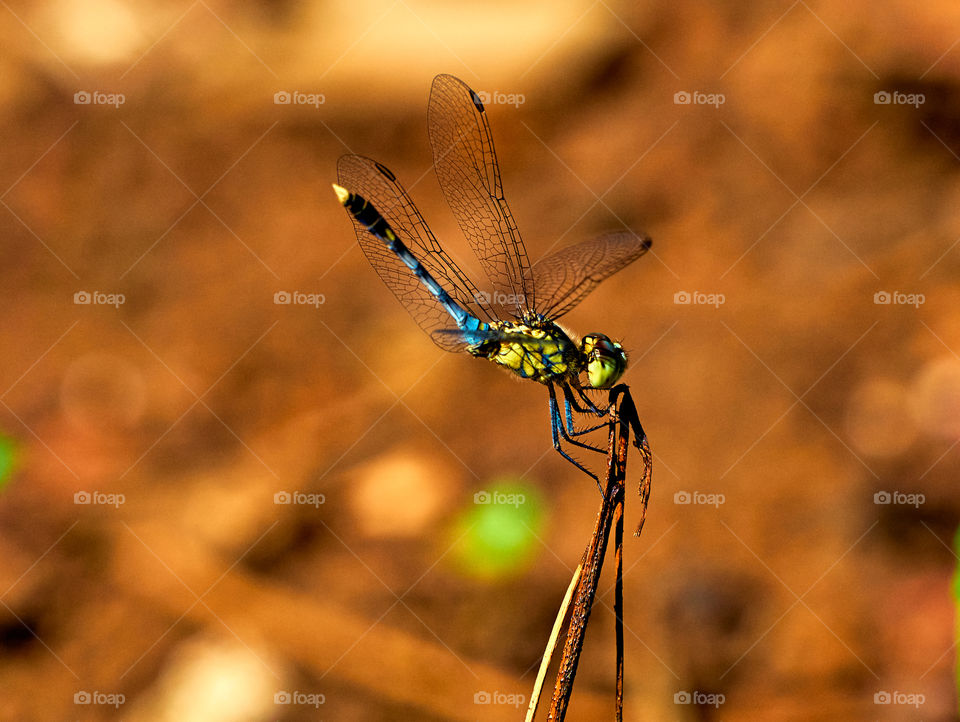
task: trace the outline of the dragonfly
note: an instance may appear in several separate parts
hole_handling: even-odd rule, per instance
[[[492,291],[481,291],[444,250],[395,174],[376,160],[350,153],[338,160],[338,183],[333,185],[337,198],[349,213],[360,246],[376,273],[439,348],[489,360],[522,378],[547,386],[553,446],[564,458],[600,484],[598,477],[565,449],[565,445],[606,453],[579,438],[606,425],[606,421],[577,430],[573,416],[603,418],[610,410],[594,403],[586,392],[615,386],[627,368],[627,355],[621,344],[600,333],[590,333],[579,339],[556,322],[585,298],[597,285],[647,252],[652,242],[646,234],[632,231],[610,232],[559,250],[532,265],[503,191],[500,171],[486,109],[480,96],[459,78],[442,73],[433,79],[428,105],[428,130],[436,174],[446,200],[488,279]],[[563,397],[564,413],[560,411],[559,397]]]

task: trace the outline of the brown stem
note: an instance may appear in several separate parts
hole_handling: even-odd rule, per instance
[[[622,528],[622,508],[624,496],[624,485],[630,428],[638,428],[620,411],[629,397],[627,386],[620,386],[611,391],[610,400],[614,405],[620,397],[620,406],[614,406],[609,434],[607,472],[603,500],[592,537],[584,555],[583,570],[578,588],[547,720],[562,721],[565,717],[583,645],[586,628],[593,603],[612,524],[615,518],[619,517],[618,526]],[[622,628],[618,639],[618,711],[622,704]],[[616,611],[618,625],[622,624],[622,582],[622,576],[618,573],[618,607]],[[628,408],[636,415],[635,408],[630,400]]]

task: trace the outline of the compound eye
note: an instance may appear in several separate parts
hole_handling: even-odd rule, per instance
[[[621,346],[602,334],[591,334],[583,338],[583,352],[588,356],[587,369],[588,381],[591,387],[600,389],[612,387],[620,378],[625,371],[627,362],[626,355]]]

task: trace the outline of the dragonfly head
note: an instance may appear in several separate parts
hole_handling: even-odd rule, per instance
[[[620,378],[626,369],[627,361],[626,354],[620,344],[612,341],[606,336],[602,334],[589,334],[581,340],[581,351],[586,360],[586,369],[589,383],[591,387],[600,389],[612,387]]]

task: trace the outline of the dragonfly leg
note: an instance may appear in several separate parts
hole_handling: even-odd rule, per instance
[[[551,415],[554,420],[558,431],[563,440],[578,447],[601,453],[606,453],[606,451],[589,444],[579,441],[572,437],[582,435],[596,429],[589,429],[578,431],[574,430],[572,424],[572,416],[567,406],[567,415],[570,422],[570,431],[564,426],[562,417],[559,411],[559,405],[557,401],[553,385],[548,386],[551,402]]]
[[[603,453],[603,450],[582,443],[570,438],[565,429],[553,385],[548,385],[550,401],[551,431],[554,448],[560,455],[595,481],[602,496],[604,491],[597,475],[590,471],[574,458],[564,451],[561,442],[561,438],[566,441],[577,446]]]
[[[603,428],[608,427],[609,422],[605,421],[593,426],[579,430],[575,429],[572,413],[571,409],[575,409],[578,413],[600,416],[606,415],[609,407],[601,410],[594,406],[593,409],[586,408],[579,406],[569,386],[564,384],[563,388],[568,429],[571,436],[581,436]]]
[[[551,394],[550,410],[551,414],[551,429],[554,448],[561,456],[595,481],[602,496],[603,488],[600,483],[599,478],[574,458],[565,452],[561,444],[561,434],[566,435],[563,429],[562,418],[555,397]]]
[[[579,413],[590,413],[599,416],[605,416],[609,411],[610,406],[601,407],[597,406],[586,394],[585,390],[578,384],[568,384],[563,385],[565,398]],[[573,393],[574,390],[581,401],[583,402],[584,406],[579,405]]]
[[[607,428],[610,422],[605,422],[589,427],[581,429],[576,429],[573,417],[572,410],[573,406],[569,398],[565,398],[565,412],[567,424],[567,435],[571,437],[577,437],[585,435],[602,428]],[[583,414],[588,413],[586,410],[577,409],[577,412]]]

